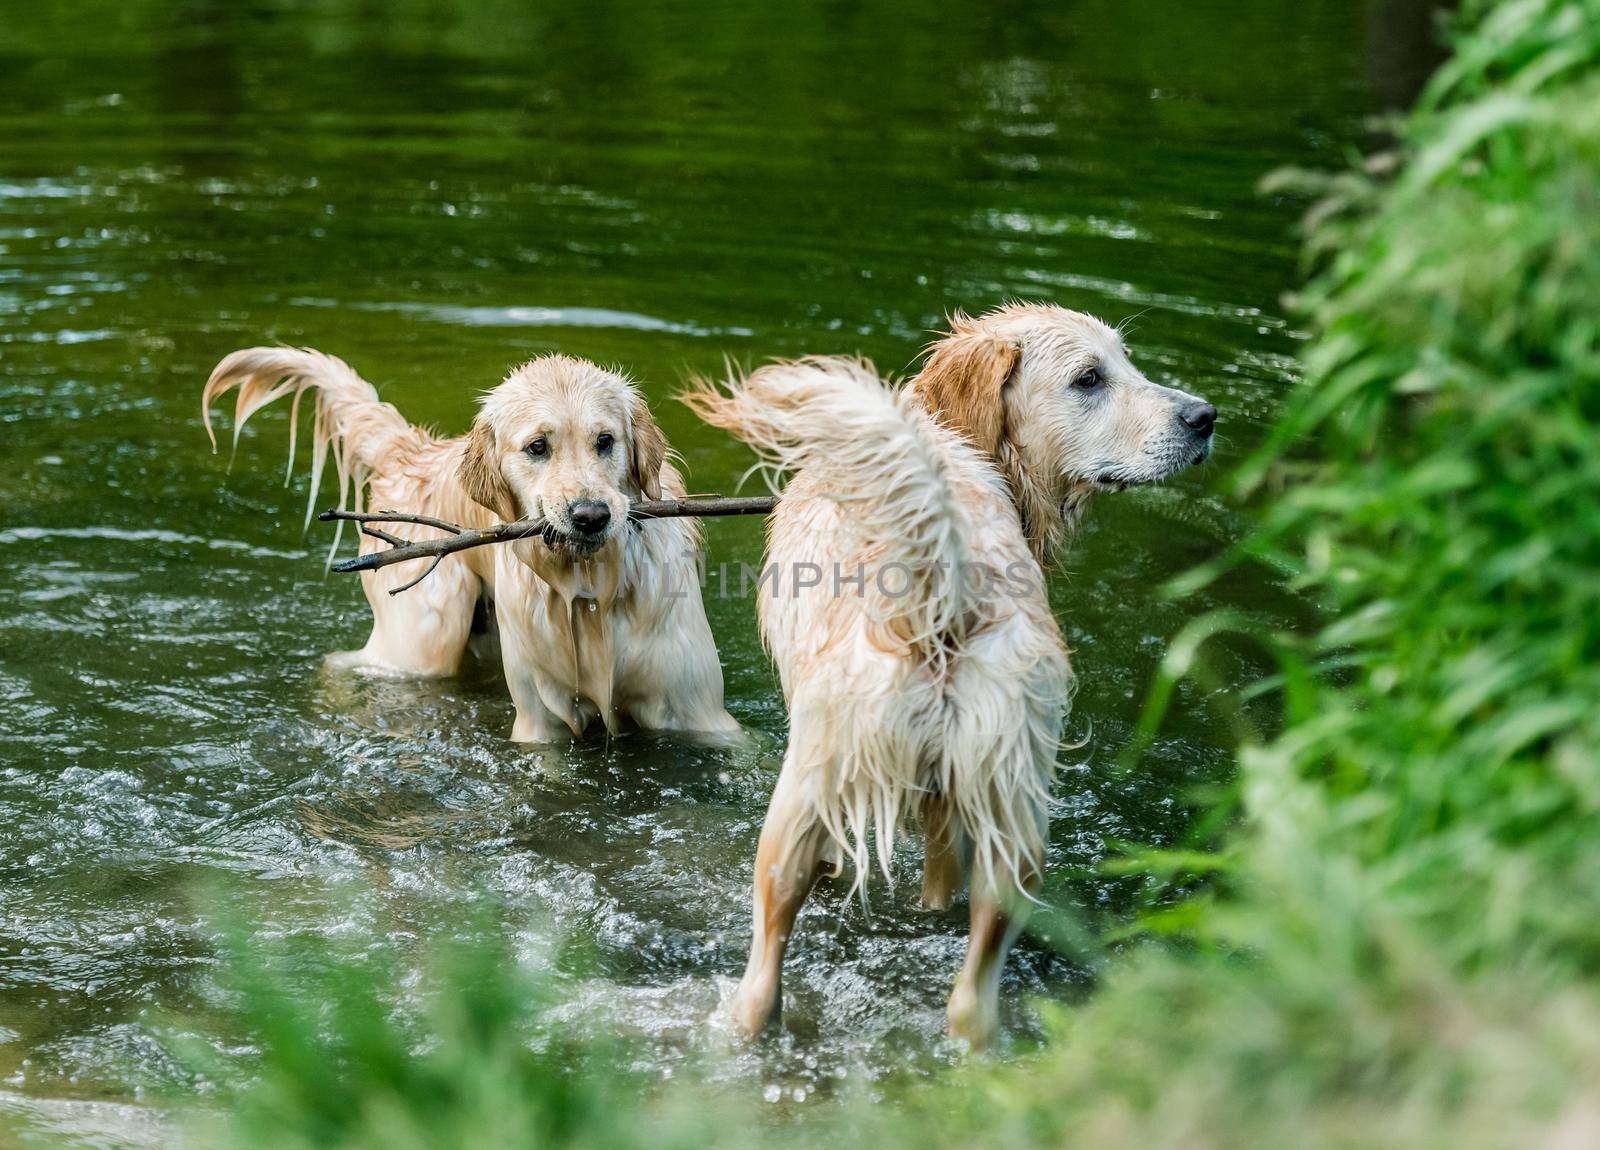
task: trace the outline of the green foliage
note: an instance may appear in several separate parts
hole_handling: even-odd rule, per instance
[[[1600,794],[1600,340],[1600,4],[1520,0],[1470,7],[1456,56],[1436,77],[1401,134],[1402,165],[1391,183],[1363,177],[1341,181],[1319,211],[1312,250],[1335,253],[1303,298],[1321,336],[1306,357],[1308,384],[1280,421],[1274,446],[1244,469],[1245,482],[1288,481],[1254,547],[1289,568],[1330,607],[1330,623],[1311,645],[1312,657],[1342,656],[1343,674],[1322,676],[1294,705],[1282,736],[1250,752],[1257,827],[1276,872],[1304,853],[1359,874],[1371,911],[1422,929],[1456,969],[1515,961],[1530,949],[1588,970],[1600,963],[1600,842],[1590,832]],[[1305,807],[1274,844],[1275,812]],[[1293,464],[1281,456],[1287,443],[1306,445]]]
[[[422,1018],[407,1017],[393,1001],[403,977],[382,953],[337,951],[320,944],[262,959],[235,946],[229,956],[244,1025],[261,1050],[259,1077],[220,1099],[225,1124],[202,1134],[203,1142],[288,1149],[436,1150],[528,1146],[672,1147],[706,1145],[694,1122],[650,1110],[641,1089],[602,1041],[547,1029],[549,1000],[536,981],[523,975],[510,949],[476,944],[444,949],[428,976],[434,985],[421,996],[428,1005]]]

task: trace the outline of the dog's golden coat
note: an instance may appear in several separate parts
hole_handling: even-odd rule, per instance
[[[1118,334],[1090,317],[1051,307],[1013,305],[973,321],[960,316],[910,388],[893,392],[858,360],[810,359],[764,367],[722,392],[703,383],[685,398],[707,421],[730,430],[794,476],[770,524],[768,557],[783,572],[811,565],[828,574],[811,588],[760,598],[762,630],[780,672],[791,718],[789,745],[757,848],[753,947],[732,1007],[741,1031],[759,1031],[778,1011],[782,955],[797,913],[826,860],[849,856],[863,882],[874,837],[884,873],[898,825],[919,815],[927,836],[923,899],[933,907],[949,905],[965,864],[972,876],[970,946],[948,1006],[951,1032],[981,1045],[996,1031],[999,972],[1042,876],[1048,799],[1071,682],[1067,653],[1046,600],[1041,564],[1095,492],[1165,477],[1209,453],[1214,410],[1194,397],[1149,382],[1131,365]]]
[[[234,434],[257,409],[281,397],[316,390],[312,498],[329,452],[334,458],[342,506],[368,489],[370,506],[424,514],[474,528],[530,515],[546,518],[547,536],[449,556],[431,577],[396,597],[387,593],[415,576],[404,563],[361,575],[373,616],[373,631],[362,649],[329,656],[330,665],[409,675],[451,675],[462,661],[480,599],[491,605],[516,718],[512,738],[539,742],[581,734],[596,721],[612,732],[628,721],[648,729],[730,733],[738,727],[724,709],[721,669],[697,585],[697,531],[690,520],[628,521],[631,500],[685,493],[645,401],[625,379],[585,361],[552,354],[523,364],[487,396],[470,435],[442,440],[410,424],[343,361],[311,350],[261,347],[234,352],[220,363],[203,389],[202,407],[209,433],[211,402],[235,386],[239,389]],[[570,509],[578,503],[607,509],[610,520],[589,535],[577,529]],[[436,536],[430,528],[396,525],[390,530],[405,539]],[[527,450],[537,439],[543,453],[536,459]],[[363,552],[381,546],[363,536]]]

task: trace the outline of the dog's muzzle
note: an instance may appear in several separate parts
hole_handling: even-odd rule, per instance
[[[578,534],[582,536],[592,538],[603,533],[611,521],[612,515],[609,507],[604,501],[589,499],[575,501],[569,505],[567,511],[569,520]]]

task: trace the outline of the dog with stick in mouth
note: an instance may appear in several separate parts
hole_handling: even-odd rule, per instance
[[[633,501],[683,496],[685,487],[643,396],[621,375],[580,359],[551,354],[523,363],[485,397],[469,435],[444,439],[408,422],[344,361],[307,348],[259,347],[233,352],[217,366],[201,393],[208,435],[212,402],[238,388],[234,435],[259,408],[292,394],[290,471],[299,403],[307,390],[315,392],[311,499],[331,451],[343,506],[367,489],[369,506],[405,509],[470,528],[525,518],[543,519],[543,535],[448,556],[432,575],[401,596],[390,594],[415,582],[398,566],[363,573],[361,581],[373,614],[373,630],[363,648],[329,655],[330,666],[401,675],[440,676],[455,673],[470,642],[475,617],[485,610],[496,625],[507,684],[516,707],[513,740],[540,743],[626,727],[722,735],[739,731],[725,707],[721,666],[700,595],[697,570],[698,528],[691,519],[629,520]],[[391,531],[361,537],[362,551],[429,536],[428,526],[393,525]]]

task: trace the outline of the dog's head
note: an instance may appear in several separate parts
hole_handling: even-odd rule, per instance
[[[913,385],[930,411],[993,458],[1010,484],[1031,540],[1042,555],[1052,549],[1091,493],[1158,481],[1206,458],[1211,452],[1216,409],[1199,397],[1151,382],[1133,365],[1119,332],[1090,315],[1050,305],[1012,304],[975,319],[956,314],[950,335],[936,343]]]
[[[631,502],[660,497],[660,473],[668,448],[643,398],[626,379],[587,361],[550,354],[519,366],[484,399],[462,457],[459,477],[468,496],[505,519],[540,518],[547,524],[543,541],[552,551],[577,557],[592,556],[626,531]]]

